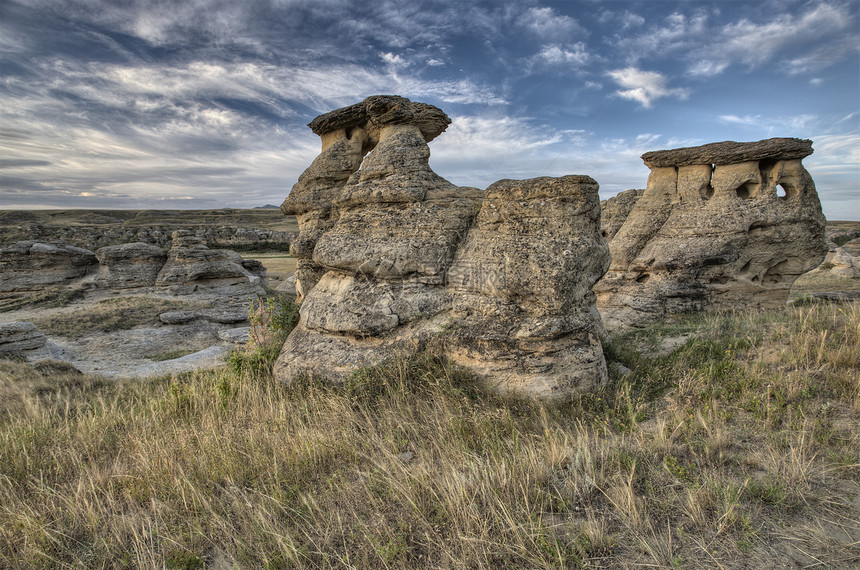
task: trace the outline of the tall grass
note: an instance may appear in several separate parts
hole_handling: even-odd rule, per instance
[[[394,568],[735,567],[752,558],[759,566],[818,565],[845,567],[860,564],[860,407],[860,308],[813,304],[778,313],[714,316],[650,328],[646,335],[627,335],[609,343],[609,356],[632,371],[622,377],[615,366],[608,386],[563,405],[545,405],[481,392],[468,374],[431,352],[358,372],[343,385],[331,386],[306,377],[287,388],[273,381],[267,367],[243,366],[144,381],[116,382],[54,373],[48,378],[21,363],[0,362],[0,566],[13,568],[114,567]],[[691,336],[679,349],[658,357],[643,342],[682,332]]]

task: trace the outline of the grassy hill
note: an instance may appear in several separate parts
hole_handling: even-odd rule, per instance
[[[434,351],[384,366],[358,370],[344,386],[329,386],[304,378],[287,387],[273,381],[269,369],[285,330],[275,331],[233,358],[231,368],[144,381],[118,382],[72,374],[58,365],[34,369],[17,362],[0,362],[0,566],[11,568],[81,567],[254,568],[592,568],[647,567],[690,568],[856,567],[860,566],[860,306],[809,302],[782,311],[688,317],[618,337],[606,345],[612,377],[608,386],[561,406],[502,398],[477,388],[468,373],[437,357]]]

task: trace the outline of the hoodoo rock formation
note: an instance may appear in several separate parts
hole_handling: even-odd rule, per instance
[[[559,178],[545,177],[522,181],[504,180],[494,183],[487,189],[479,215],[464,244],[458,251],[448,275],[449,288],[455,293],[448,352],[454,361],[471,369],[487,383],[503,390],[550,399],[597,386],[608,378],[599,333],[602,328],[595,307],[593,285],[606,271],[609,265],[608,246],[599,234],[600,208],[597,182],[586,176],[566,176]]]
[[[572,389],[590,387],[606,378],[605,364],[596,331],[599,327],[590,287],[606,271],[607,247],[598,232],[599,208],[596,182],[586,177],[545,178],[521,182],[503,181],[491,187],[485,199],[480,189],[456,187],[430,170],[428,143],[451,123],[440,109],[399,97],[377,96],[318,117],[309,125],[322,139],[322,153],[299,179],[281,209],[298,217],[300,232],[290,251],[299,258],[295,285],[303,300],[300,323],[290,335],[275,366],[275,375],[286,383],[299,374],[315,374],[335,380],[346,378],[356,367],[415,352],[435,337],[441,339],[452,357],[501,389],[556,398],[569,397]]]
[[[696,147],[646,153],[642,158],[651,171],[646,190],[621,193],[606,209],[612,212],[611,225],[603,225],[613,259],[608,274],[596,285],[597,305],[608,329],[636,326],[671,314],[717,309],[778,307],[784,305],[795,278],[817,266],[827,252],[824,236],[825,221],[813,181],[800,160],[812,153],[811,141],[795,139],[771,139],[752,143],[723,142]]]

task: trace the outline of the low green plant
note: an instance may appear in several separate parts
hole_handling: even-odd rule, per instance
[[[232,370],[239,374],[247,373],[257,377],[270,373],[286,338],[299,322],[299,308],[293,297],[276,295],[252,301],[249,310],[250,333],[248,342],[242,348],[232,351],[228,357],[228,363]]]

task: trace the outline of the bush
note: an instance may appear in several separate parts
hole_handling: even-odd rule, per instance
[[[242,348],[232,352],[228,358],[229,366],[237,373],[247,372],[255,376],[269,374],[285,340],[298,323],[299,317],[299,308],[292,297],[278,295],[252,301],[249,311],[249,320],[251,325],[248,343]]]

